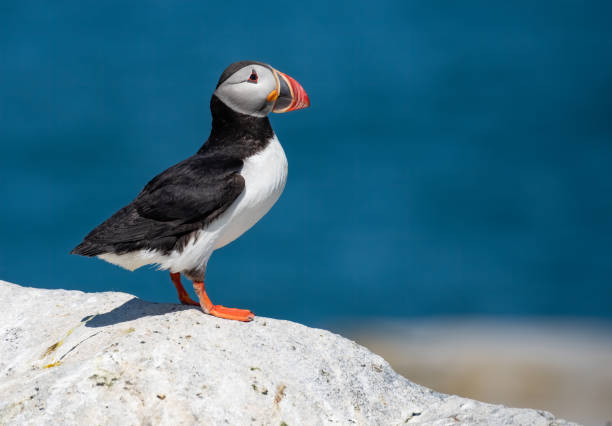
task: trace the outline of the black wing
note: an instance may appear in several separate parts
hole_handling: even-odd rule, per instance
[[[229,207],[244,190],[245,182],[239,172],[244,164],[240,158],[198,154],[164,171],[148,183],[134,201],[121,209],[87,235],[82,243],[72,250],[72,254],[91,256],[107,253],[123,253],[140,249],[155,249],[167,252],[184,244],[190,233],[202,228],[215,219]]]

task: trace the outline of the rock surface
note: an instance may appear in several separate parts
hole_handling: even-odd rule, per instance
[[[546,425],[571,424],[542,411],[510,408],[442,394],[413,383],[395,373],[383,359],[355,343],[328,331],[310,328],[291,322],[258,317],[251,323],[238,323],[204,315],[199,309],[179,305],[149,303],[123,293],[86,293],[75,291],[32,289],[0,281],[0,425],[25,424],[102,424],[115,425],[166,424],[270,424],[275,425],[358,424],[425,424],[446,425],[469,424]]]

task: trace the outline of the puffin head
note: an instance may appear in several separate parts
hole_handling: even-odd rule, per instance
[[[308,107],[310,104],[308,96],[300,84],[292,78],[268,65],[260,62],[252,61],[240,61],[232,64],[225,69],[218,82],[214,95],[231,109],[239,113],[257,117],[265,117],[271,112],[282,113]]]

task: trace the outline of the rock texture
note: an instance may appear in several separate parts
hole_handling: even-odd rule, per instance
[[[149,303],[123,293],[94,293],[26,288],[0,281],[0,425],[27,424],[102,424],[115,425],[166,424],[237,424],[307,425],[328,424],[425,424],[446,425],[469,424],[546,425],[570,424],[543,411],[510,408],[442,394],[413,383],[395,373],[383,359],[351,341],[324,330],[314,329],[290,322],[258,317],[251,323],[230,322],[205,315],[198,309],[179,305]]]

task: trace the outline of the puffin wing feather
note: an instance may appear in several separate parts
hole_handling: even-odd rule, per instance
[[[245,181],[239,173],[244,163],[240,158],[211,154],[205,155],[197,154],[165,170],[149,182],[133,202],[121,209],[89,233],[81,244],[70,253],[88,256],[94,256],[105,253],[124,253],[141,249],[161,250],[166,253],[181,246],[181,242],[191,233],[204,227],[214,220],[228,208],[244,190]]]

